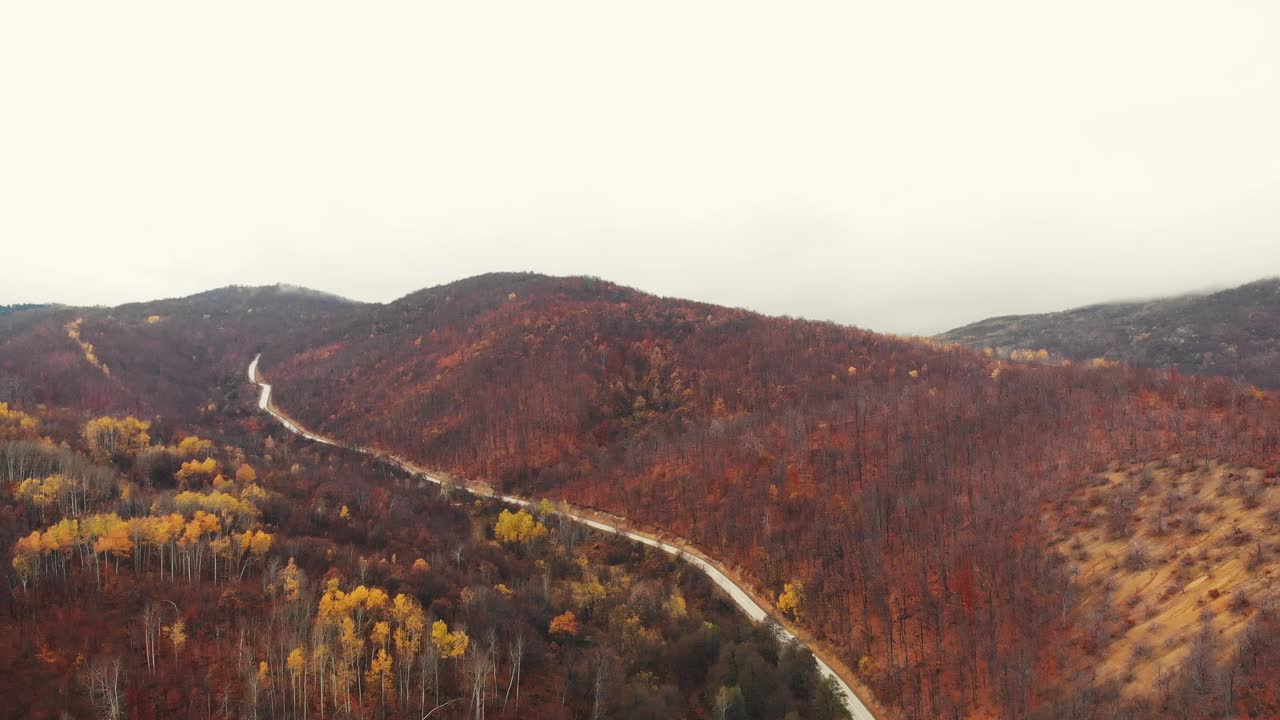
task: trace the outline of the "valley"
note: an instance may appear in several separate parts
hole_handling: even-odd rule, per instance
[[[542,647],[520,717],[581,718],[606,708],[616,717],[802,717],[951,718],[1265,717],[1280,706],[1266,679],[1280,666],[1280,639],[1269,586],[1276,559],[1273,481],[1280,469],[1280,409],[1273,393],[1229,378],[997,348],[988,352],[937,339],[904,337],[657,296],[592,278],[498,272],[424,290],[386,304],[357,303],[294,287],[228,288],[184,298],[106,308],[31,307],[0,316],[0,440],[14,457],[30,457],[28,443],[65,448],[97,489],[87,496],[50,479],[58,470],[15,464],[0,487],[10,600],[6,626],[22,640],[3,661],[16,682],[35,683],[65,700],[25,708],[34,717],[87,710],[75,658],[120,657],[151,644],[138,613],[169,597],[210,652],[178,672],[144,665],[122,672],[133,716],[224,717],[257,711],[291,717],[320,701],[315,685],[293,694],[286,649],[339,648],[340,624],[311,639],[321,598],[333,604],[363,586],[414,598],[451,633],[463,627],[471,641],[451,675],[392,679],[395,702],[372,702],[362,688],[381,642],[367,631],[349,667],[352,694],[334,698],[341,667],[325,664],[325,708],[354,716],[405,716],[426,685],[464,698],[435,713],[446,718],[493,714],[517,665],[502,648],[520,634]],[[733,674],[737,644],[716,641],[687,683],[670,673],[672,651],[694,663],[691,643],[712,642],[686,615],[595,609],[651,594],[658,582],[702,582],[680,591],[703,618],[755,648],[751,678],[788,677],[787,688]],[[127,554],[115,528],[180,515],[185,528],[228,497],[246,506],[245,521],[223,517],[181,545],[134,540]],[[100,653],[55,625],[83,626],[84,599],[92,597],[122,629],[99,638]],[[280,604],[266,589],[291,557],[309,579],[306,603]],[[92,428],[147,428],[148,441],[103,455],[94,450]],[[260,680],[248,652],[226,644],[243,625],[275,648]],[[198,667],[217,673],[220,696],[198,694],[194,678]],[[575,642],[551,630],[551,620],[572,611],[580,628]],[[750,623],[769,617],[783,628],[780,638]],[[482,683],[467,662],[497,664]],[[567,663],[567,685],[552,676],[555,663]],[[407,559],[422,557],[429,571],[419,577]],[[275,538],[253,555],[257,533]],[[528,532],[532,543],[502,541]]]
[[[674,556],[699,568],[753,621],[777,623],[776,633],[783,643],[796,642],[797,638],[785,625],[785,619],[764,609],[760,601],[727,576],[719,564],[680,539],[662,540],[649,534],[629,529],[625,519],[615,519],[562,504],[557,512],[561,516],[599,531],[618,535]],[[439,485],[456,485],[479,497],[496,499],[505,504],[534,509],[539,504],[536,500],[509,495],[494,495],[491,488],[435,476],[431,472],[395,455],[356,447],[350,449],[376,457],[397,467],[411,475]],[[270,414],[291,431],[313,441],[343,447],[343,443],[319,436],[301,427],[276,407],[271,398],[271,385],[260,380],[257,370],[260,354],[249,364],[247,372],[250,381],[261,387],[259,408]],[[832,679],[837,685],[853,720],[874,720],[875,716],[841,676],[820,656],[814,658],[821,676]]]

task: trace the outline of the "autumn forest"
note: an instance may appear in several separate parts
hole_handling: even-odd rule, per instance
[[[480,276],[373,306],[294,288],[229,288],[186,298],[108,308],[22,307],[0,316],[0,571],[7,593],[0,611],[0,714],[13,717],[198,718],[848,718],[839,688],[816,669],[817,651],[881,718],[1262,718],[1280,714],[1280,605],[1268,579],[1280,566],[1280,410],[1275,395],[1233,379],[1018,348],[977,348],[653,296],[597,279],[513,273]],[[680,559],[570,520],[570,513],[596,513],[709,556],[804,642],[780,641],[774,626],[752,623],[705,575]],[[258,353],[276,408],[317,433],[409,460],[458,481],[439,486],[371,456],[302,439],[260,411],[244,369]],[[542,501],[522,510],[467,491],[469,484]]]

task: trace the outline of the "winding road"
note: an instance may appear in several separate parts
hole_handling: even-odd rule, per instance
[[[718,586],[754,621],[760,622],[771,617],[751,596],[725,574],[717,564],[684,548],[669,544],[651,536],[606,523],[571,511],[561,511],[561,515],[598,530],[622,535],[632,540],[658,549],[675,556],[699,568]],[[257,354],[248,367],[248,379],[262,388],[258,404],[259,408],[272,416],[291,432],[313,441],[370,455],[396,466],[412,475],[440,485],[456,484],[396,455],[360,446],[350,446],[307,430],[275,407],[272,402],[271,385],[260,380],[257,368],[261,354]],[[851,689],[847,682],[826,663],[815,650],[814,655],[817,667],[822,676],[832,678],[844,695],[846,706],[854,720],[875,720],[875,716]],[[509,495],[498,495],[486,486],[475,484],[458,485],[474,495],[498,500],[507,504],[530,508],[536,505],[535,500]],[[795,636],[775,619],[775,627],[780,638],[785,641],[796,640]]]

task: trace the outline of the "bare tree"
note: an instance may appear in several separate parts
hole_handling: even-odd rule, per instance
[[[104,657],[98,656],[83,664],[80,670],[79,679],[88,692],[91,700],[103,720],[116,720],[124,716],[123,697],[122,689],[123,683],[123,669],[121,659],[114,657]]]
[[[513,682],[515,687],[515,710],[517,717],[519,713],[519,696],[521,668],[525,650],[526,637],[522,626],[516,633],[507,649],[511,667],[508,687],[503,702],[502,712],[504,713],[510,696]]]

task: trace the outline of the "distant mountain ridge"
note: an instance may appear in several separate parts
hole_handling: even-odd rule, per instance
[[[45,306],[44,304],[36,303],[16,303],[18,304],[0,305],[0,316],[8,315],[26,310],[37,309]]]
[[[269,342],[273,347],[290,347],[291,338],[325,331],[337,319],[363,305],[321,292],[277,285],[261,287],[230,286],[179,298],[125,304],[114,307],[35,306],[20,312],[0,313],[0,402],[23,400],[94,411],[121,410],[175,417],[193,415],[221,405],[240,390],[244,358]],[[90,367],[84,349],[91,348],[107,370]],[[79,340],[70,338],[67,325],[75,323]]]
[[[1171,367],[1188,374],[1225,376],[1266,389],[1280,389],[1280,278],[1268,278],[1217,292],[1143,301],[1097,304],[1054,313],[994,317],[941,333],[939,339],[1006,353],[1013,350],[1044,350],[1075,361],[1097,358],[1145,367]]]

